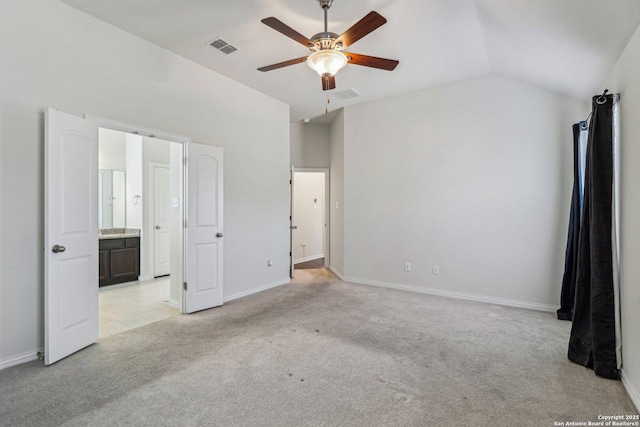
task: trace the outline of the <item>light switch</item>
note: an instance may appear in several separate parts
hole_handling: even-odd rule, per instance
[[[172,207],[176,208],[179,207],[179,199],[178,197],[174,197],[172,200]]]

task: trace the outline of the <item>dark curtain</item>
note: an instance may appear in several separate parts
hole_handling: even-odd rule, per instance
[[[598,376],[613,379],[619,379],[616,358],[615,312],[613,279],[612,240],[613,132],[613,96],[603,96],[595,96],[592,100],[593,111],[589,128],[582,222],[578,239],[577,266],[573,320],[568,352],[568,357],[571,361],[593,369]]]
[[[561,301],[561,306],[557,313],[558,320],[572,320],[575,295],[575,287],[577,268],[578,239],[580,231],[581,198],[582,199],[580,180],[580,132],[581,134],[580,124],[573,124],[574,150],[574,182],[570,212],[569,225],[565,258],[565,269],[562,282]]]

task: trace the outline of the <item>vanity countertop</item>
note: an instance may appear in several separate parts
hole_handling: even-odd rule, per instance
[[[99,240],[109,239],[128,238],[140,237],[140,230],[138,229],[116,228],[111,229],[103,229],[99,230]]]

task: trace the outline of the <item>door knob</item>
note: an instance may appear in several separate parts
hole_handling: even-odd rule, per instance
[[[54,253],[58,253],[65,252],[66,248],[64,246],[58,245],[54,245],[52,248],[52,252]]]
[[[293,230],[297,230],[297,226],[291,226],[290,228]]]
[[[219,237],[223,237],[223,233],[219,232],[216,234],[216,237],[221,238]]]
[[[155,229],[161,229],[161,226],[157,225],[156,224]]]

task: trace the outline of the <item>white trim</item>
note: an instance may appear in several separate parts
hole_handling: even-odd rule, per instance
[[[95,123],[100,127],[148,137],[155,138],[172,142],[176,142],[184,144],[192,141],[190,138],[185,136],[168,133],[154,129],[146,128],[123,122],[121,122],[93,115],[85,114],[84,118]]]
[[[287,279],[287,280],[271,283],[258,288],[243,292],[228,296],[224,297],[224,303],[231,301],[264,291],[283,285],[290,283],[291,279]]]
[[[626,374],[625,370],[621,368],[620,372],[621,376],[621,380],[631,400],[635,406],[636,410],[640,411],[640,393],[630,381]]]
[[[546,312],[556,312],[558,307],[550,305],[523,301],[492,297],[474,294],[469,294],[452,291],[409,285],[392,283],[351,277],[343,276],[342,278],[337,272],[336,274],[344,281],[359,284],[402,290],[445,297],[455,299],[460,299],[492,304],[511,307],[520,308]]]
[[[323,258],[326,256],[323,254],[316,254],[318,255],[313,255],[297,259],[294,259],[294,265],[300,263],[306,262],[308,261],[312,261],[318,259]]]
[[[321,173],[329,173],[329,168],[312,168],[296,167],[295,170],[295,172],[302,172]]]
[[[40,348],[35,350],[18,355],[10,357],[0,361],[0,370],[2,370],[14,366],[40,359],[39,358],[38,353],[44,352],[44,348]]]
[[[345,281],[345,277],[339,272],[331,265],[328,267],[340,280]]]
[[[182,146],[182,157],[186,160],[188,153],[188,145],[191,141],[191,138],[183,135],[173,134],[158,130],[143,127],[98,116],[88,114],[84,114],[84,118],[97,124],[98,127],[125,132],[130,134],[139,135],[171,142],[180,143]],[[183,267],[180,273],[180,283],[185,282],[186,274],[187,250],[187,243],[186,234],[183,230],[182,249]],[[183,162],[182,171],[181,184],[182,188],[181,195],[183,201],[186,201],[188,196],[187,189],[187,166]],[[147,237],[145,231],[144,216],[140,236],[140,261],[144,260],[144,241]],[[183,203],[181,220],[184,221],[187,217],[187,203]],[[153,275],[139,275],[138,281],[145,281],[154,279]],[[142,261],[140,267],[142,273],[146,273]],[[180,312],[182,315],[185,311],[180,307]],[[172,272],[174,276],[178,272]],[[181,298],[182,296],[184,291],[181,291]]]
[[[168,303],[170,307],[172,307],[176,308],[180,310],[181,308],[181,302],[178,300],[177,300],[170,298]]]

